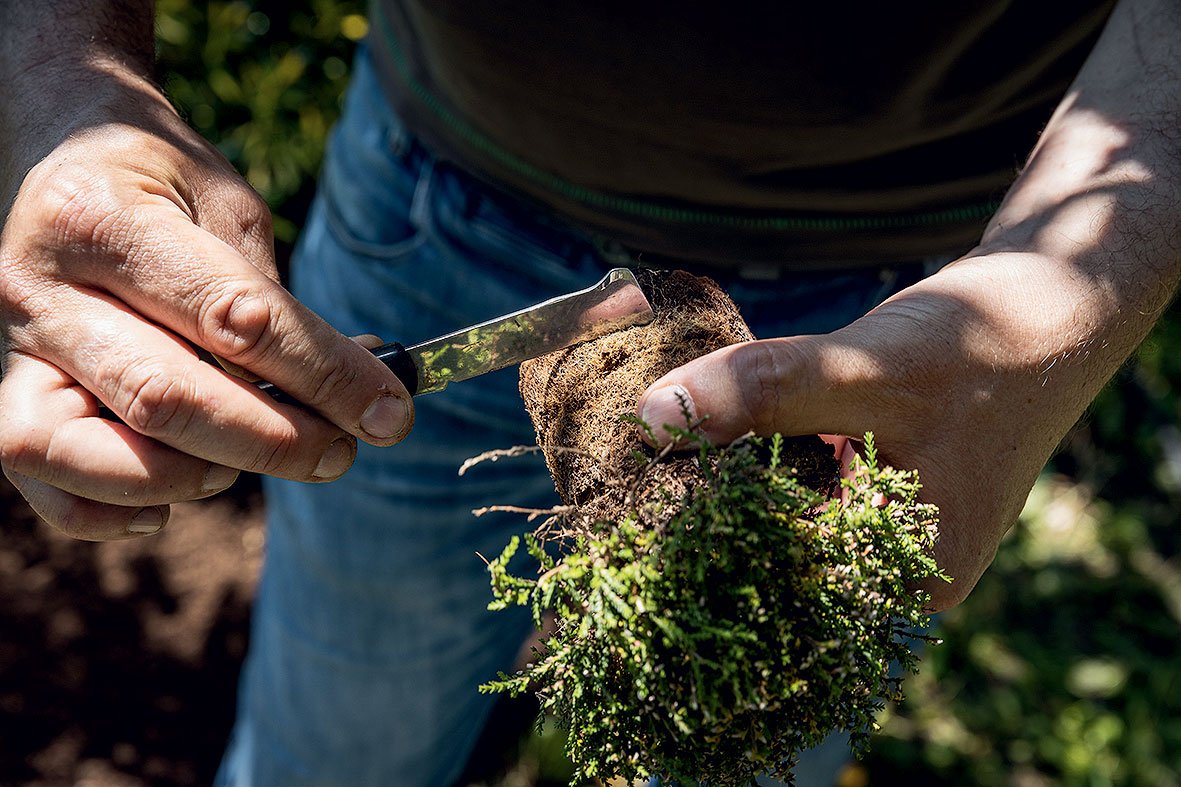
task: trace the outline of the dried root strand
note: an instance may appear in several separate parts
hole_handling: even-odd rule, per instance
[[[550,516],[566,514],[573,512],[575,508],[568,506],[557,506],[543,509],[510,505],[493,505],[472,510],[472,514],[478,518],[489,513],[500,512],[522,514],[527,516],[526,522],[532,522],[540,516]]]
[[[518,445],[505,449],[496,449],[488,451],[466,460],[460,465],[457,475],[464,476],[468,470],[484,462],[495,462],[502,458],[513,458],[526,455],[544,452],[551,452],[555,454],[573,454],[594,459],[592,455],[580,449],[563,446]]]

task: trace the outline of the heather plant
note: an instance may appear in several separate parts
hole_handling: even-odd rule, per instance
[[[718,449],[688,429],[676,431],[679,446],[693,448],[703,481],[676,498],[667,494],[628,499],[624,514],[614,521],[584,515],[576,505],[553,509],[537,530],[514,539],[489,566],[495,609],[529,606],[539,628],[548,613],[555,622],[526,668],[482,686],[485,692],[536,692],[544,711],[567,729],[566,750],[576,769],[575,779],[656,776],[678,784],[749,785],[761,773],[789,781],[799,754],[837,730],[848,732],[854,752],[862,752],[883,702],[899,698],[902,674],[914,670],[913,644],[925,637],[927,595],[912,588],[917,579],[939,574],[930,552],[936,536],[936,509],[917,501],[917,476],[879,464],[871,434],[851,477],[842,481],[839,501],[807,488],[782,460],[784,439],[750,437]],[[634,493],[639,478],[668,456],[637,457],[635,476],[618,482]],[[522,545],[537,564],[537,576],[516,574],[508,566]]]

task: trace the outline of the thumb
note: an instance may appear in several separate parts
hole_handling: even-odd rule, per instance
[[[698,432],[715,444],[726,444],[749,432],[766,435],[777,432],[787,435],[827,433],[834,434],[861,434],[859,423],[864,416],[872,378],[876,376],[862,354],[841,343],[836,333],[822,336],[804,336],[754,341],[728,346],[694,360],[667,373],[650,386],[637,403],[636,414],[652,428],[657,443],[663,445],[673,440],[667,426],[683,429],[700,422]]]

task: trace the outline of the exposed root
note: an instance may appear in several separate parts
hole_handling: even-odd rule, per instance
[[[556,454],[569,453],[594,459],[593,455],[580,449],[561,446],[518,445],[505,449],[496,449],[485,452],[477,456],[465,460],[458,470],[458,475],[463,476],[471,468],[484,462],[495,462],[502,458],[512,458],[542,452],[551,452]]]

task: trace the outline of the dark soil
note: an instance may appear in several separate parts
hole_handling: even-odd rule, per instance
[[[248,607],[262,557],[263,527],[256,481],[248,480],[215,501],[176,505],[169,525],[158,537],[99,544],[70,540],[38,521],[7,481],[0,483],[0,503],[5,514],[0,534],[0,785],[176,786],[210,785],[232,720],[237,672],[246,647]]]
[[[722,347],[755,338],[728,295],[713,280],[679,271],[642,271],[637,277],[657,316],[654,321],[524,363],[521,367],[520,389],[561,500],[578,509],[579,518],[589,523],[599,519],[616,521],[624,514],[628,484],[620,482],[635,476],[639,457],[654,453],[643,441],[636,426],[622,419],[633,414],[636,401],[647,387],[672,369]],[[831,492],[839,471],[831,450],[815,435],[790,439],[784,447],[784,465],[795,466],[804,482],[821,491]],[[700,483],[703,475],[692,452],[650,468],[636,492],[636,500],[680,499],[686,490]],[[663,424],[648,425],[659,431]],[[688,422],[674,426],[690,427]]]
[[[69,539],[40,522],[10,485],[0,476],[0,759],[0,787],[195,787],[211,785],[232,722],[238,672],[247,646],[249,605],[261,563],[264,541],[262,506],[256,478],[247,478],[213,501],[175,505],[169,525],[160,535],[131,541],[96,544]],[[537,715],[532,697],[498,704],[460,784],[496,783],[497,775],[513,767],[519,737]]]

